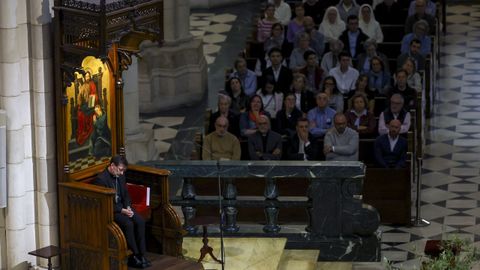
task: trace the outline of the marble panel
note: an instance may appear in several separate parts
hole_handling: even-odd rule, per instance
[[[225,41],[226,39],[226,35],[214,34],[211,34],[203,36],[203,42],[206,43],[220,43]]]
[[[467,178],[464,180],[475,183],[480,184],[480,176],[475,176],[477,177]]]
[[[426,204],[421,206],[421,212],[422,218],[429,220],[435,219],[441,217],[458,213],[458,211],[453,209],[450,209],[433,204]]]
[[[452,139],[461,138],[467,136],[464,134],[452,131],[445,129],[436,129],[431,131],[425,135],[426,138],[437,142],[448,141]]]
[[[457,146],[461,146],[472,147],[480,146],[480,139],[455,139],[453,144]]]
[[[480,218],[480,208],[474,208],[476,209],[472,209],[464,211],[462,212],[465,214],[466,214],[470,215],[474,217]],[[470,195],[466,195],[466,197],[472,197],[474,199],[478,200],[478,198],[473,197],[476,196],[478,197],[479,194],[477,193],[475,193]],[[477,232],[478,235],[480,232]]]
[[[209,65],[214,63],[216,58],[216,57],[208,55],[205,55],[205,58],[208,65],[209,63]]]
[[[473,60],[469,59],[468,58],[456,55],[446,55],[443,63],[447,66],[456,66],[462,64],[473,62]],[[455,80],[454,82],[456,82]]]
[[[221,47],[221,46],[216,45],[212,44],[206,44],[202,46],[204,47],[203,48],[204,54],[209,54],[218,53],[220,51]]]
[[[480,126],[476,125],[459,125],[461,126],[457,126],[456,129],[457,132],[470,133],[480,133]]]
[[[212,17],[211,16],[211,20],[216,22],[223,23],[232,22],[236,20],[237,16],[236,16],[232,14],[219,14],[221,15],[216,15]]]
[[[161,141],[155,141],[154,143],[156,151],[156,153],[164,153],[168,152],[171,146],[171,144],[167,142]]]
[[[226,262],[225,269],[239,269],[276,270],[280,261],[281,255],[286,243],[286,238],[224,238],[225,256]],[[186,237],[183,241],[183,256],[196,260],[199,256],[199,252],[202,245],[201,238]],[[213,248],[215,256],[220,257],[220,242],[219,238],[209,237],[209,245]],[[208,255],[203,263],[205,269],[221,269],[221,265],[215,262]]]
[[[474,39],[472,38],[469,39],[467,36],[464,35],[448,34],[444,40],[445,40],[445,43],[449,44],[453,44],[464,43],[467,39],[467,41],[470,40]]]
[[[450,226],[431,221],[430,225],[425,227],[400,227],[399,230],[403,231],[408,232],[415,235],[421,236],[424,238],[430,238],[433,236],[435,236],[443,233],[455,231],[456,229]]]
[[[448,80],[443,81],[443,83],[439,82],[439,84],[438,84],[440,88],[444,88],[443,91],[439,91],[438,96],[439,101],[453,101],[460,100],[467,97],[471,96],[467,94],[459,93],[458,91],[450,90],[446,90],[449,89],[454,88],[458,88],[463,86],[465,82],[458,80],[454,79],[450,79]]]
[[[443,185],[460,181],[463,179],[457,177],[442,173],[436,172],[430,172],[432,173],[423,174],[421,177],[422,184],[425,185],[432,187]]]
[[[410,270],[416,270],[421,269],[421,258],[414,258],[416,259],[407,260],[402,262],[396,263],[393,264],[393,267],[397,268],[395,269]]]
[[[447,208],[461,208],[463,209],[468,208],[466,209],[472,208],[476,208],[477,206],[477,201],[475,200],[447,200],[446,205]],[[480,231],[479,232],[480,234]]]
[[[435,104],[435,113],[438,114],[445,115],[463,111],[467,110],[468,109],[461,106],[450,103],[442,103],[440,104]]]
[[[285,249],[282,254],[280,262],[277,270],[300,270],[298,269],[307,270],[315,270],[317,263],[317,259],[319,254],[319,250],[293,250]]]
[[[472,120],[480,119],[480,112],[459,112],[458,114],[458,118],[466,120],[467,119],[474,119]]]
[[[422,201],[430,203],[433,203],[453,198],[458,197],[458,195],[454,193],[446,191],[436,188],[428,188],[426,189],[422,189]]]
[[[450,173],[451,175],[460,176],[475,176],[479,174],[479,169],[477,168],[452,168],[450,169]]]
[[[389,260],[390,261],[403,261],[407,260],[407,252],[401,251],[393,251],[386,250],[382,251],[382,256]]]
[[[423,160],[423,167],[430,170],[437,171],[443,170],[447,168],[450,168],[462,165],[462,163],[442,158],[440,158],[434,157],[436,158],[431,158]]]
[[[453,183],[448,185],[448,191],[455,192],[477,192],[478,190],[478,184],[467,184],[457,183]]]
[[[465,73],[465,69],[452,66],[443,66],[445,67],[440,67],[439,71],[439,75],[443,77],[453,77],[457,76],[462,75]],[[465,47],[463,46],[455,46],[453,47],[457,47],[460,52],[464,52],[465,51]]]
[[[475,217],[473,216],[446,216],[444,219],[444,224],[449,225],[469,226],[472,226],[476,224]]]
[[[426,239],[422,239],[406,243],[397,245],[395,245],[395,248],[410,252],[416,254],[422,254],[425,247],[425,245],[428,239],[424,238]]]
[[[480,87],[479,87],[475,85],[464,85],[462,88],[462,93],[475,94],[480,94]]]
[[[466,46],[460,45],[447,45],[442,47],[442,52],[449,54],[457,54],[464,53],[467,48]]]
[[[221,23],[217,23],[219,24],[212,24],[205,28],[206,31],[208,32],[219,33],[223,33],[228,32],[232,29],[232,25]]]
[[[410,233],[383,233],[382,236],[382,240],[381,238],[382,243],[402,243],[409,242],[410,240]]]
[[[438,128],[443,128],[460,125],[468,123],[467,121],[451,117],[447,116],[437,116],[433,118],[432,118],[430,122],[430,126],[431,125]]]
[[[464,99],[460,100],[460,106],[473,107],[477,108],[478,104],[478,100],[476,99]],[[472,108],[468,108],[470,109]]]
[[[451,153],[453,153],[465,151],[465,149],[461,147],[452,146],[452,145],[446,143],[437,142],[433,143],[432,143],[425,146],[425,150],[427,154],[435,156],[442,156]]]

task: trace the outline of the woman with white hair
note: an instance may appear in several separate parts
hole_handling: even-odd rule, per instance
[[[365,4],[360,7],[358,18],[359,16],[359,26],[362,31],[371,39],[375,40],[378,43],[382,43],[384,38],[382,30],[379,23],[375,20],[375,18],[372,7],[367,4]]]
[[[332,6],[326,9],[322,22],[319,27],[319,32],[325,36],[325,42],[329,42],[333,40],[338,40],[339,37],[346,28],[345,23],[341,19],[338,11],[336,7]]]

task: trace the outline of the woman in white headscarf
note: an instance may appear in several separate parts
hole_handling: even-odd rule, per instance
[[[324,35],[325,39],[324,39],[326,43],[333,40],[337,40],[342,33],[345,29],[345,23],[340,19],[339,13],[336,7],[332,6],[326,9],[322,22],[319,27],[319,32]]]
[[[365,4],[360,7],[358,18],[359,16],[359,26],[362,31],[371,39],[376,40],[377,44],[383,42],[383,33],[379,23],[375,20],[375,18],[372,7],[367,4]]]

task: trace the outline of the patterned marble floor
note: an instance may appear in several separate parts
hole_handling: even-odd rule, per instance
[[[442,39],[440,75],[433,117],[429,123],[426,154],[423,166],[421,201],[422,217],[432,222],[428,227],[397,227],[383,226],[382,248],[383,256],[402,269],[418,269],[419,260],[415,254],[422,254],[427,239],[444,239],[453,235],[470,240],[480,247],[480,194],[479,190],[480,178],[479,174],[480,162],[480,111],[478,107],[480,100],[480,5],[469,6],[463,5],[456,5],[447,7],[447,35]]]
[[[237,16],[232,14],[226,13],[219,14],[211,13],[192,13],[190,16],[190,33],[195,37],[203,40],[203,48],[205,57],[208,64],[214,63],[217,53],[220,51],[222,43],[226,41],[228,32],[232,29],[232,23],[236,21]]]

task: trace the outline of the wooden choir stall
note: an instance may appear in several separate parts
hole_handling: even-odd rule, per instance
[[[131,56],[138,52],[140,43],[145,40],[157,42],[161,45],[163,37],[163,0],[108,1],[102,0],[76,1],[55,0],[54,9],[55,59],[55,101],[56,117],[57,165],[59,205],[60,243],[63,252],[61,262],[62,269],[127,269],[127,260],[131,252],[128,248],[123,234],[113,217],[114,190],[89,184],[108,165],[112,155],[124,154],[123,93],[122,73],[131,63]],[[203,269],[201,265],[181,259],[183,230],[179,218],[169,203],[168,190],[169,171],[165,170],[132,165],[126,174],[127,182],[138,185],[137,192],[150,188],[150,203],[147,207],[144,199],[141,213],[147,221],[146,234],[148,252],[157,253],[152,261],[153,268],[161,266],[163,261],[177,269]]]

